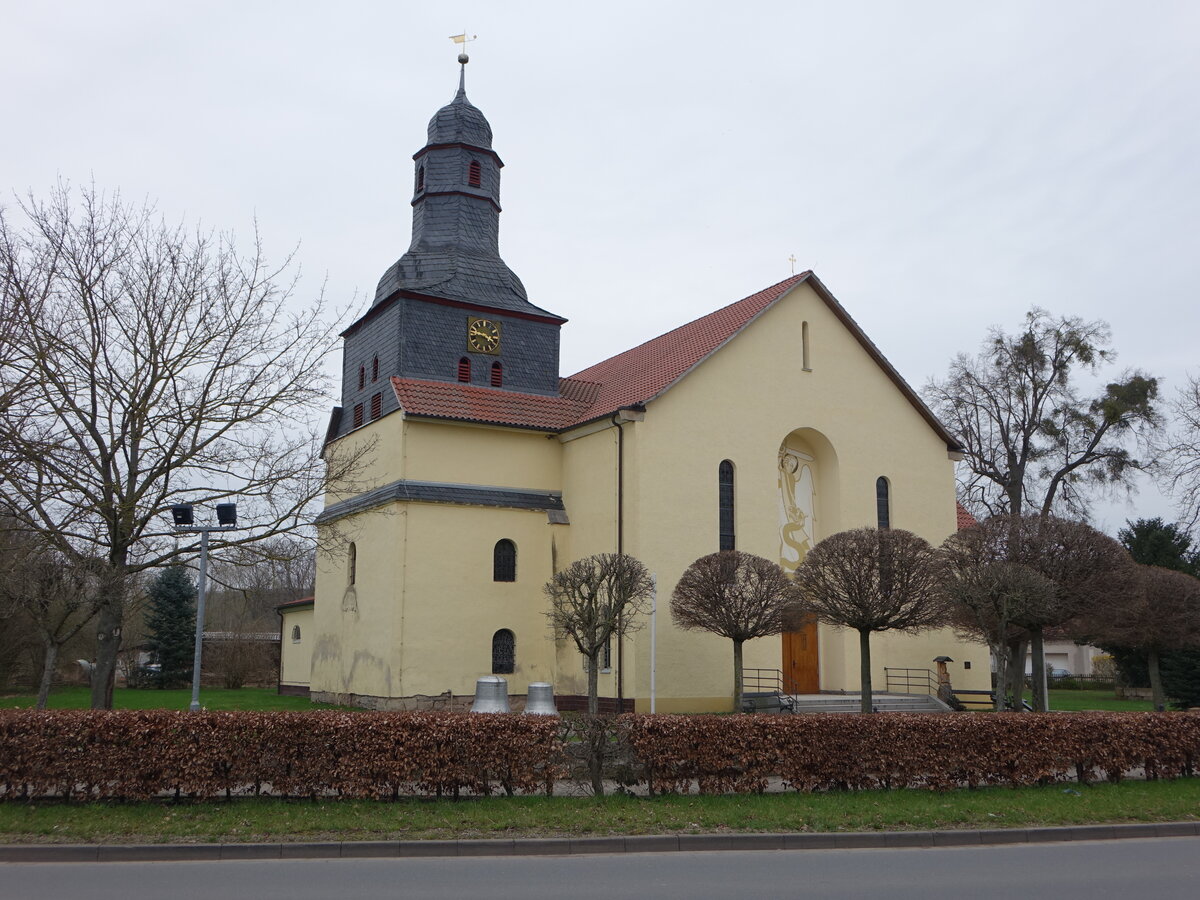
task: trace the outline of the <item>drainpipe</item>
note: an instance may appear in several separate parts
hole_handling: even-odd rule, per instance
[[[618,435],[617,464],[617,555],[623,554],[623,517],[624,493],[623,489],[624,471],[624,433],[622,425],[629,422],[643,421],[645,416],[645,407],[639,403],[635,405],[617,410],[611,418],[612,425],[616,428]],[[617,669],[616,673],[617,705],[618,714],[623,711],[623,635],[617,634]]]

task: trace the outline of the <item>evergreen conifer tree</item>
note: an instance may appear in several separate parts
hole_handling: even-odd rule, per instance
[[[159,688],[184,686],[191,680],[194,651],[196,586],[182,566],[171,566],[161,571],[148,588],[149,606],[145,623],[149,635],[147,646],[154,662],[161,667],[154,680]]]

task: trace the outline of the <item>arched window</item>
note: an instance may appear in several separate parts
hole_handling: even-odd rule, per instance
[[[372,373],[372,382],[377,382],[379,375],[379,359],[377,355],[373,358]]]
[[[516,548],[514,543],[507,539],[502,539],[495,544],[493,558],[493,580],[499,582],[514,582],[516,578]]]
[[[734,506],[734,466],[730,460],[723,460],[719,466],[718,478],[719,494],[719,550],[723,551],[735,549]]]
[[[491,365],[491,377],[490,382],[491,386],[496,387],[502,386],[503,376],[502,365],[498,360]]]
[[[295,625],[292,630],[291,637],[291,641],[294,643],[300,643],[301,639],[301,630],[299,625]]]
[[[811,370],[810,346],[809,331],[809,323],[805,320],[802,324],[802,366],[803,370],[807,371]]]
[[[481,166],[478,161],[472,160],[469,165],[468,170],[468,185],[476,187],[481,187]]]
[[[461,357],[458,363],[457,378],[458,382],[469,383],[471,379],[471,360],[467,357]]]
[[[422,191],[425,187],[425,169],[423,165],[418,168],[417,175],[417,191]]]
[[[890,529],[890,486],[887,477],[880,476],[876,482],[877,525],[879,529]]]
[[[358,376],[358,387],[360,390],[364,388],[365,384],[365,367],[360,365]]]
[[[515,669],[515,637],[513,632],[507,629],[500,629],[493,634],[492,645],[492,674],[512,674]]]
[[[348,546],[347,561],[347,584],[352,587],[356,582],[356,571],[357,563],[356,554],[356,544],[352,542]]]

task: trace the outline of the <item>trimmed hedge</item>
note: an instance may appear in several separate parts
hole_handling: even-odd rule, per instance
[[[205,798],[257,793],[289,797],[334,796],[374,798],[551,791],[573,756],[564,749],[565,722],[540,716],[313,711],[297,712],[42,711],[0,710],[0,798],[51,796],[84,799],[145,799],[166,795]],[[1025,714],[721,716],[629,715],[599,721],[612,737],[603,742],[623,764],[621,780],[647,784],[651,792],[698,790],[705,793],[761,792],[773,776],[795,791],[886,788],[944,789],[992,784],[1022,785],[1076,777],[1085,782],[1101,775],[1113,781],[1139,771],[1151,778],[1191,775],[1200,756],[1200,716],[1182,713]]]
[[[1149,778],[1191,775],[1200,756],[1200,716],[1176,713],[1072,713],[1064,714],[906,714],[700,717],[696,716],[626,716],[621,725],[635,757],[642,761],[650,791],[687,791],[693,783],[703,793],[764,791],[769,777],[780,776],[787,787],[805,791],[840,789],[901,788],[945,789],[993,784],[1024,785],[1076,777],[1084,783],[1100,775],[1114,781],[1140,770]]]
[[[556,765],[561,755],[557,719],[535,716],[313,711],[294,712],[42,711],[13,710],[0,712],[0,797],[52,795],[88,799],[148,799],[165,793],[200,798],[250,793],[292,797],[331,795],[359,798],[390,798],[404,794],[457,795],[463,791],[487,795],[497,786],[509,793],[548,790],[562,773]]]

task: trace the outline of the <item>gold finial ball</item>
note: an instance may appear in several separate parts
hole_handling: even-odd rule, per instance
[[[458,63],[466,65],[469,61],[469,56],[465,53],[460,53],[458,57]]]

